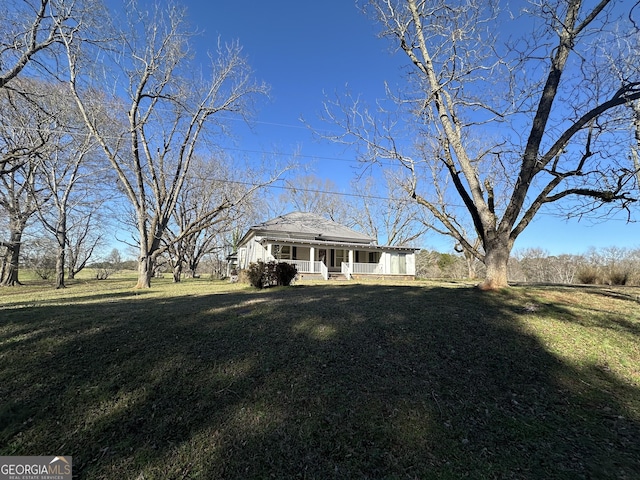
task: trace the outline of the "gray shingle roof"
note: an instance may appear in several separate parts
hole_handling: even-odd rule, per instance
[[[293,212],[288,214],[277,217],[255,226],[250,229],[260,234],[281,235],[299,238],[311,238],[328,241],[347,241],[357,243],[375,243],[376,239],[318,215],[313,213],[297,212]]]

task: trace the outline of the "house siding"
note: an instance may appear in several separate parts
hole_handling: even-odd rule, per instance
[[[300,232],[290,230],[281,232],[282,224],[276,229],[271,230],[265,227],[271,222],[267,222],[261,226],[250,229],[241,241],[237,254],[238,268],[247,269],[250,264],[259,261],[267,262],[276,259],[298,261],[297,265],[317,275],[319,266],[309,262],[323,262],[331,272],[340,272],[343,263],[347,265],[353,277],[371,278],[380,276],[398,278],[415,278],[415,253],[416,249],[377,245],[374,239],[363,238],[362,234],[355,232],[352,237],[338,238],[335,233],[339,232],[344,235],[348,233],[346,227],[339,228],[335,226],[331,227],[334,237],[329,237],[320,231],[312,235],[303,228]],[[296,216],[295,220],[299,222],[300,216]],[[373,265],[379,265],[376,269]]]

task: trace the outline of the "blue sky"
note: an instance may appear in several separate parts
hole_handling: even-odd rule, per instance
[[[185,0],[192,25],[202,31],[195,44],[198,53],[215,50],[218,37],[223,41],[239,40],[258,79],[263,80],[271,86],[271,101],[262,104],[251,131],[237,124],[237,155],[261,157],[261,152],[301,153],[300,161],[308,165],[312,173],[322,178],[329,178],[345,192],[356,171],[355,154],[341,147],[314,139],[310,132],[300,121],[301,116],[318,128],[331,128],[318,120],[326,94],[350,92],[363,97],[371,104],[384,96],[384,80],[394,83],[402,80],[401,67],[407,63],[400,54],[392,55],[389,44],[376,37],[377,26],[356,8],[352,0],[295,1],[291,0],[256,1],[252,0],[233,2],[222,0]],[[598,248],[612,246],[640,248],[640,225],[626,223],[622,217],[607,222],[567,221],[544,209],[534,222],[517,240],[515,248],[541,247],[552,254],[585,252],[591,246]],[[425,239],[425,246],[450,250],[450,241],[433,234]]]
[[[348,91],[366,94],[367,98],[381,98],[384,94],[384,80],[397,76],[401,59],[390,55],[387,43],[375,36],[375,26],[357,9],[352,0],[331,0],[320,2],[304,2],[288,0],[228,2],[220,1],[186,0],[193,25],[204,32],[198,38],[198,50],[214,50],[218,37],[223,41],[239,40],[257,79],[266,81],[271,87],[270,101],[262,105],[253,125],[254,132],[243,132],[242,144],[248,149],[291,152],[299,147],[318,175],[331,172],[339,174],[339,180],[351,179],[350,164],[354,157],[342,155],[344,148],[318,141],[301,121],[301,117],[318,129],[325,129],[331,126],[318,121],[325,96]]]

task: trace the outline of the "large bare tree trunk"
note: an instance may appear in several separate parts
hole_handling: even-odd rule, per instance
[[[154,269],[154,260],[152,256],[144,256],[139,259],[138,272],[138,280],[135,289],[145,289],[151,287],[151,279],[153,275]]]
[[[58,252],[56,260],[56,289],[66,288],[65,281],[65,248],[58,248]]]
[[[173,282],[178,284],[181,280],[182,270],[182,261],[178,260],[175,265],[173,269]]]
[[[62,213],[59,219],[56,230],[57,249],[56,264],[56,283],[55,288],[58,289],[65,288],[65,270],[67,237],[66,226],[66,214]]]
[[[7,255],[8,261],[5,266],[4,273],[1,284],[3,286],[12,286],[21,285],[19,278],[19,263],[21,244],[22,231],[15,231],[11,233],[11,238],[9,243],[7,246]]]
[[[495,290],[508,287],[508,262],[510,257],[511,247],[508,242],[505,242],[498,238],[486,242],[485,247],[486,251],[484,261],[486,268],[485,280],[477,286],[482,290]]]

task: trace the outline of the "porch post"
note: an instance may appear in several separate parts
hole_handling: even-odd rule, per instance
[[[350,249],[348,252],[349,271],[352,272],[353,272],[354,254],[354,250]]]
[[[315,253],[315,247],[311,246],[310,249],[310,256],[309,254],[310,260],[310,273],[314,273],[314,269]]]

